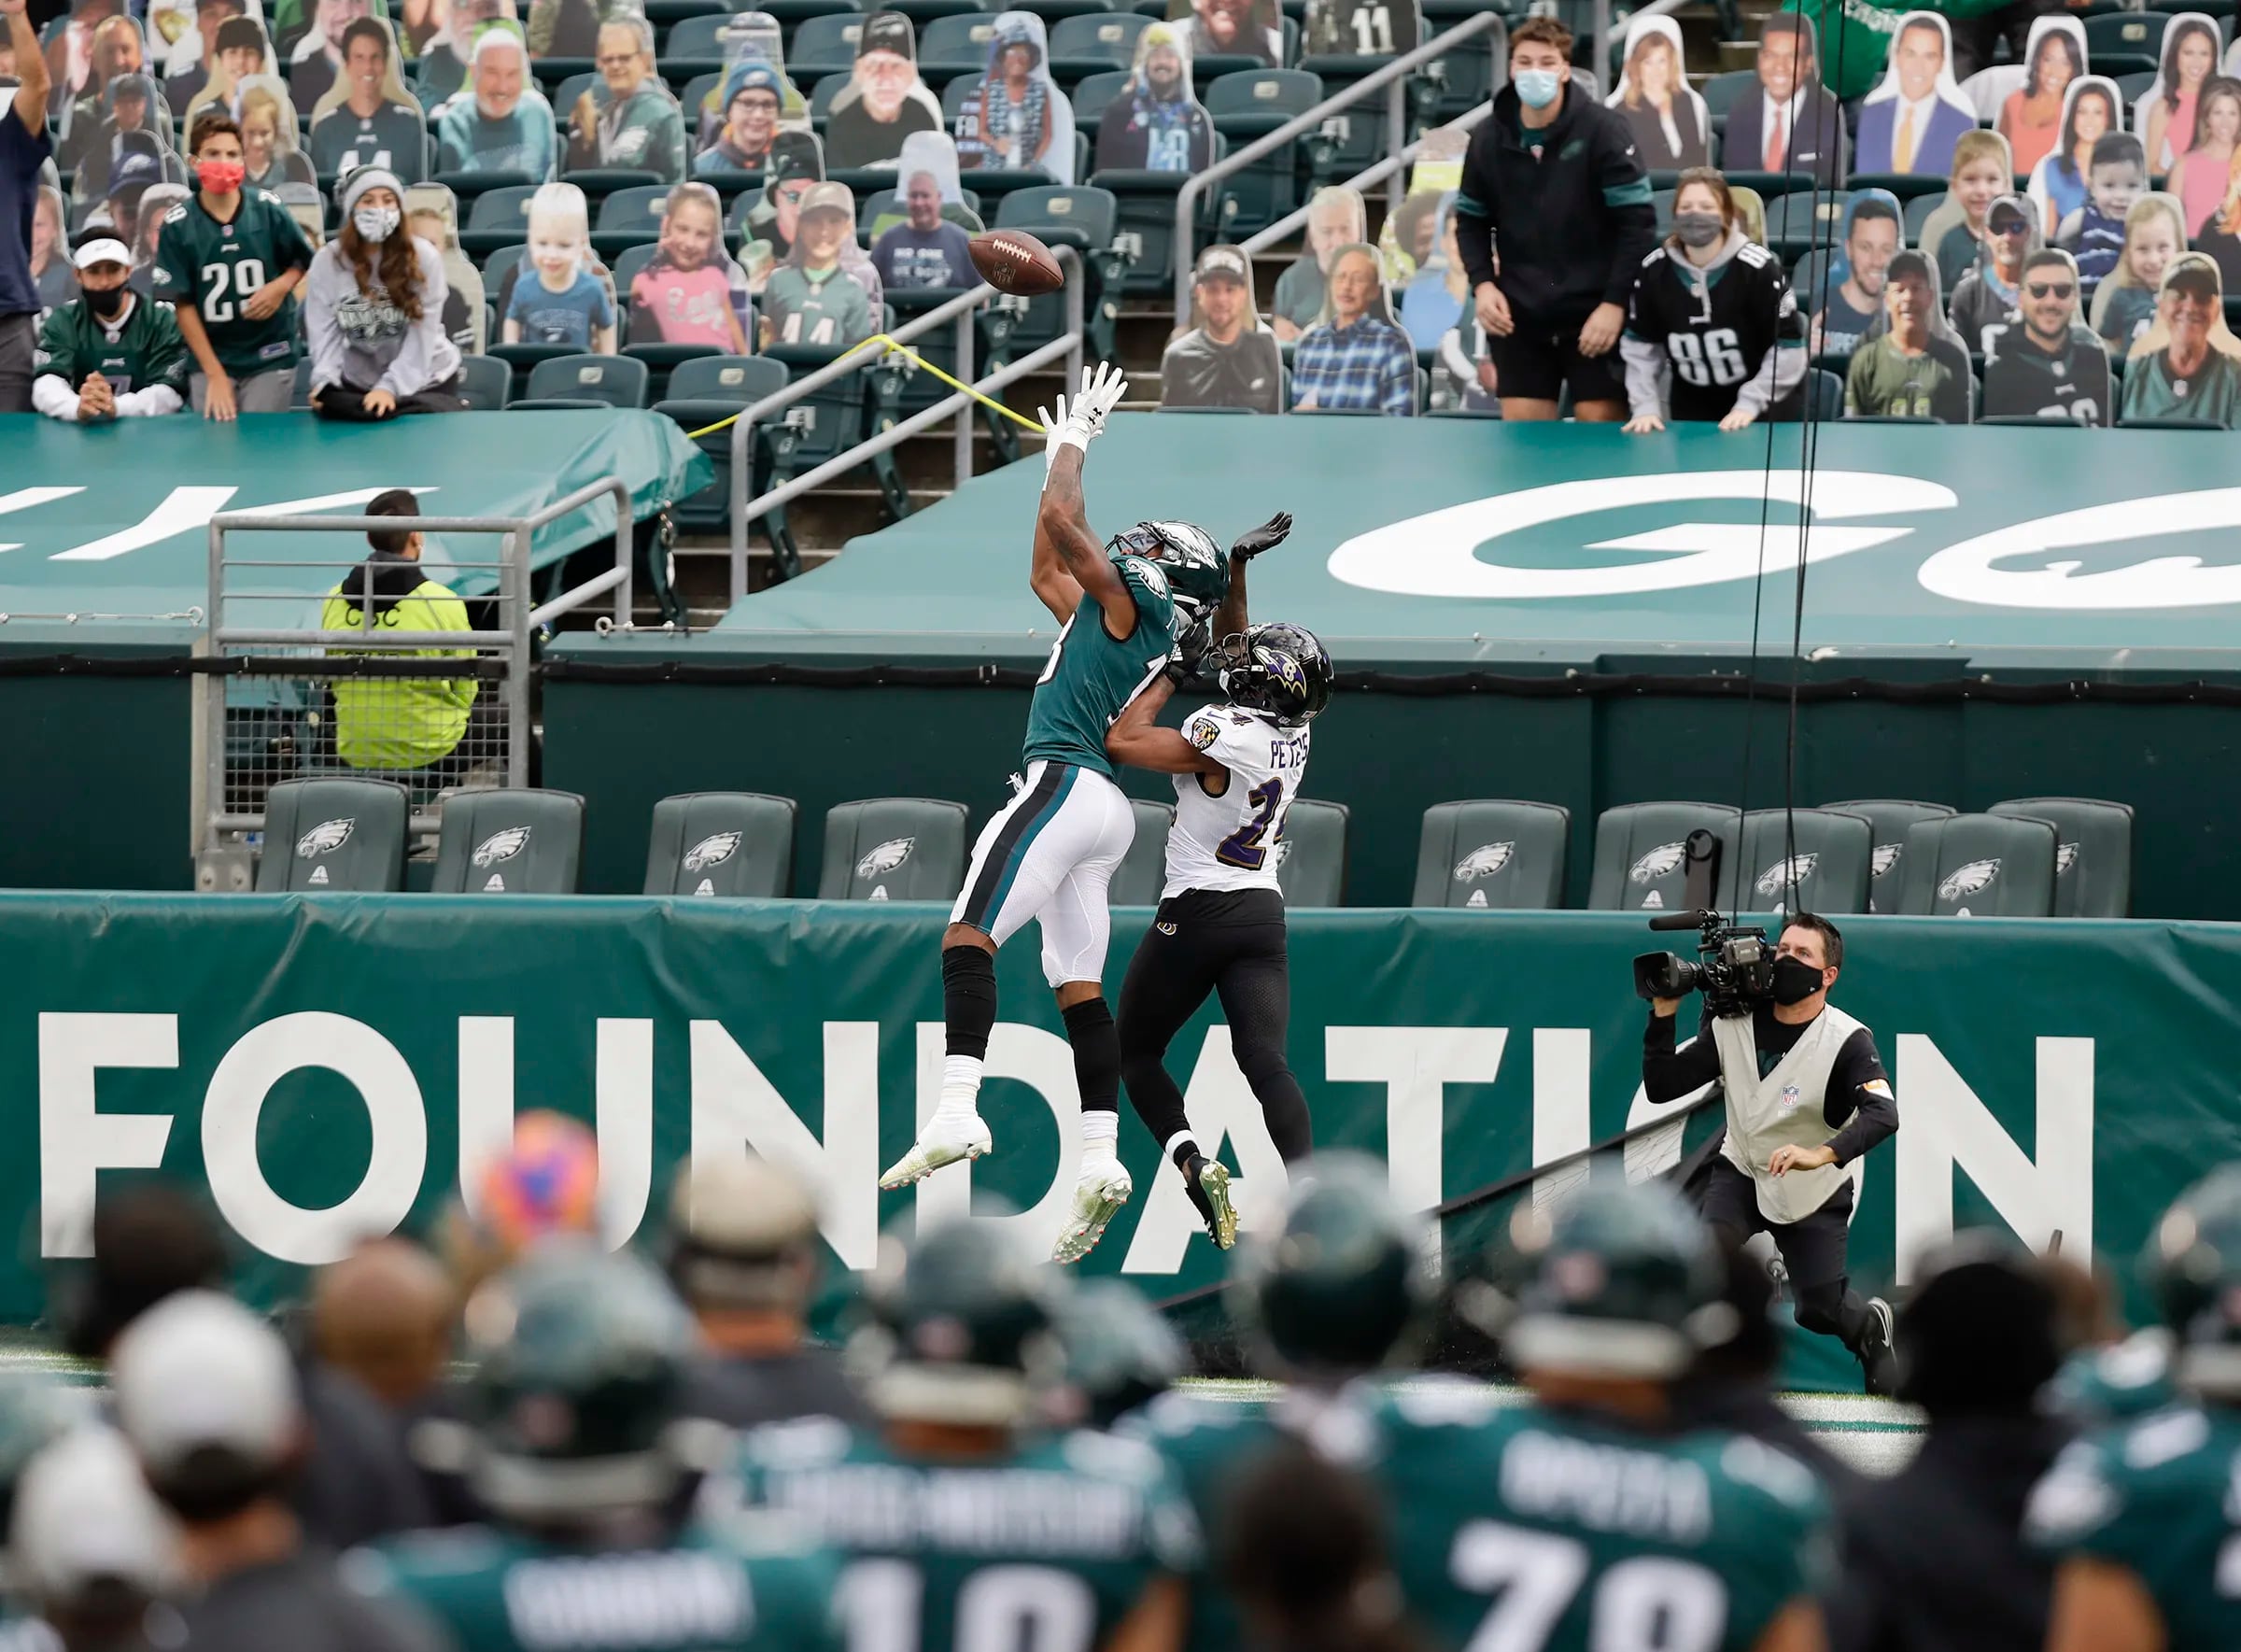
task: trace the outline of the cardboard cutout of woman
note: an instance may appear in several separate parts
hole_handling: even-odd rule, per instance
[[[1332,261],[1323,309],[1316,324],[1300,336],[1292,359],[1291,406],[1300,410],[1373,411],[1388,416],[1408,417],[1416,414],[1416,352],[1407,333],[1394,321],[1376,248],[1362,242],[1338,248]]]
[[[2190,252],[2173,260],[2163,279],[2154,322],[2129,351],[2121,401],[2121,422],[2158,417],[2203,420],[2231,430],[2241,417],[2241,343],[2227,327],[2223,318],[2221,279],[2216,261],[2200,252]]]
[[[1237,407],[1259,413],[1280,412],[1281,358],[1276,340],[1255,314],[1250,257],[1234,245],[1218,244],[1203,249],[1195,265],[1188,330],[1171,341],[1163,355],[1161,369],[1162,408]]]
[[[1348,186],[1328,186],[1318,191],[1309,203],[1306,247],[1298,259],[1280,275],[1273,297],[1271,322],[1278,340],[1294,341],[1317,319],[1323,307],[1327,272],[1339,247],[1366,240],[1366,205],[1360,191]]]
[[[2113,418],[2110,364],[2104,342],[2079,319],[2079,281],[2072,256],[2057,248],[2038,248],[2024,259],[2016,302],[2009,318],[1986,327],[1983,410],[1985,417],[2023,417],[2104,427]]]
[[[891,165],[898,160],[904,140],[914,132],[943,130],[940,104],[921,79],[915,58],[915,32],[909,17],[894,11],[873,13],[861,27],[851,81],[833,105],[824,138],[826,164],[834,170]]]
[[[1280,11],[1276,0],[1170,0],[1166,21],[1187,26],[1186,47],[1193,61],[1211,55],[1247,57],[1267,67],[1282,66],[1283,46]]]
[[[2025,76],[2023,85],[2003,101],[1994,128],[2008,140],[2017,172],[2028,175],[2054,149],[2061,136],[2067,88],[2085,73],[2088,58],[2083,24],[2077,18],[2049,16],[2033,21],[2025,52]]]
[[[1711,164],[1711,120],[1705,101],[1687,85],[1680,28],[1670,16],[1638,17],[1629,21],[1618,87],[1607,102],[1626,120],[1642,166],[1649,171],[1671,171]]]
[[[1388,57],[1413,51],[1422,40],[1422,24],[1416,0],[1307,0],[1303,34],[1302,57],[1329,56]]]
[[[698,181],[676,184],[667,198],[658,245],[654,255],[631,281],[627,336],[633,345],[654,342],[705,346],[725,354],[749,355],[754,332],[746,275],[725,248],[722,202],[712,186]]]
[[[1912,11],[1902,17],[1892,44],[1888,72],[1881,84],[1868,95],[1859,119],[1855,173],[1937,176],[1950,171],[1954,147],[1963,135],[1977,129],[1976,113],[1954,81],[1950,27],[1944,16],[1930,11]]]
[[[2193,143],[2198,106],[2204,87],[2218,68],[2221,40],[2217,22],[2202,12],[2187,12],[2173,16],[2164,27],[2157,76],[2135,106],[2134,130],[2141,138],[2151,173],[2166,176]]]
[[[2230,174],[2227,192],[2219,208],[2192,241],[2194,249],[2211,258],[2220,269],[2222,284],[2241,291],[2241,154],[2236,154]]]
[[[284,83],[275,75],[247,77],[239,85],[237,119],[242,129],[245,172],[244,188],[274,190],[289,183],[316,185],[316,170],[302,146],[298,118]]]
[[[1994,201],[2011,191],[2014,173],[2007,141],[1998,133],[1976,129],[1964,135],[1953,148],[1946,201],[1925,219],[1917,244],[1938,263],[1941,287],[1950,293],[1976,261],[1987,232],[1987,217]]]
[[[1058,89],[1050,73],[1048,44],[1043,20],[1030,12],[1008,10],[994,20],[986,71],[979,85],[967,93],[956,121],[956,149],[962,165],[978,170],[1040,171],[1062,186],[1074,183],[1074,121],[1070,100]]]
[[[794,244],[786,261],[773,271],[763,292],[762,345],[803,345],[845,348],[871,336],[880,312],[858,283],[849,278],[843,249],[855,245],[855,207],[853,193],[841,183],[827,181],[812,184],[801,199]]]
[[[2220,75],[2206,80],[2198,97],[2193,139],[2173,179],[2183,205],[2190,234],[2198,234],[2225,202],[2233,160],[2241,142],[2241,81]]]
[[[2067,217],[2084,205],[2088,191],[2093,148],[2104,134],[2122,130],[2122,100],[2113,79],[2091,75],[2073,81],[2065,92],[2057,143],[2031,171],[2027,194],[2041,206],[2044,233],[2052,238]]]
[[[1183,34],[1172,24],[1154,22],[1138,35],[1130,79],[1102,116],[1095,148],[1095,164],[1098,170],[1146,170],[1175,174],[1195,174],[1210,164],[1214,134],[1210,115],[1195,99],[1190,58]]]
[[[2189,247],[2181,203],[2166,192],[2144,194],[2126,216],[2123,247],[2114,267],[2092,294],[2089,325],[2121,360],[2152,325],[2163,275],[2173,261]],[[2236,196],[2233,211],[2241,221],[2241,196]],[[2217,260],[2217,249],[2206,244],[2202,249]],[[2227,236],[2228,243],[2241,252],[2241,244]]]

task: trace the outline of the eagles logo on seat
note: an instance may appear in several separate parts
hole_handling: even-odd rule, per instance
[[[915,848],[915,837],[903,837],[881,842],[859,858],[855,868],[857,878],[870,879],[900,867],[910,855]]]
[[[1947,876],[1937,887],[1938,899],[1951,901],[1980,892],[1990,885],[1997,877],[2001,864],[2000,857],[1990,857],[1966,863]]]
[[[504,829],[485,840],[472,853],[472,863],[478,867],[486,867],[515,856],[525,848],[531,832],[530,826],[524,825]]]
[[[736,852],[741,840],[741,833],[736,830],[713,834],[698,841],[683,857],[683,868],[687,871],[698,871],[727,862]]]
[[[297,840],[296,852],[299,858],[311,859],[340,848],[351,837],[355,825],[354,816],[324,821],[304,833]]]
[[[1509,863],[1515,853],[1515,841],[1511,840],[1479,846],[1457,863],[1452,876],[1457,882],[1473,882],[1483,877],[1491,877],[1497,874]]]
[[[1645,853],[1633,863],[1628,874],[1629,880],[1637,884],[1648,884],[1670,873],[1681,866],[1685,854],[1685,844],[1680,840],[1660,845]]]
[[[1777,862],[1764,870],[1755,882],[1754,889],[1760,897],[1778,897],[1785,888],[1800,885],[1812,874],[1820,857],[1817,853],[1806,853]]]

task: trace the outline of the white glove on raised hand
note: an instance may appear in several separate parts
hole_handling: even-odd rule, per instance
[[[1103,432],[1106,417],[1127,392],[1127,381],[1121,370],[1110,362],[1100,362],[1083,370],[1079,389],[1071,402],[1063,395],[1058,398],[1056,417],[1047,409],[1037,409],[1046,436],[1046,475],[1061,446],[1072,446],[1086,454],[1087,445]]]

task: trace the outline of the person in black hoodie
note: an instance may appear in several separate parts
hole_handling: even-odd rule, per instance
[[[2040,1267],[2005,1235],[1965,1233],[1922,1260],[1914,1290],[1897,1321],[1898,1395],[1927,1412],[1928,1429],[1914,1460],[1889,1479],[1868,1482],[1844,1511],[1842,1574],[1826,1607],[1831,1652],[2038,1652],[2047,1643],[2052,1580],[2051,1560],[2026,1547],[2021,1530],[2029,1491],[2070,1437],[2070,1425],[2041,1409],[2038,1397],[2061,1363],[2054,1296]]]
[[[1476,315],[1488,338],[1506,419],[1554,419],[1561,389],[1569,382],[1577,418],[1615,423],[1628,416],[1623,367],[1616,349],[1638,268],[1656,240],[1649,183],[1622,115],[1570,90],[1572,35],[1554,19],[1531,18],[1510,36],[1510,83],[1494,99],[1491,116],[1472,135],[1455,213],[1459,248],[1473,288]]]

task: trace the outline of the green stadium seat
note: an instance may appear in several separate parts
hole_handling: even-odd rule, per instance
[[[1705,101],[1707,111],[1715,124],[1723,126],[1727,116],[1737,102],[1745,95],[1757,95],[1760,86],[1755,69],[1743,69],[1722,73],[1710,78],[1698,89]]]
[[[1063,83],[1076,83],[1089,76],[1118,69],[1125,71],[1133,61],[1135,41],[1151,20],[1133,13],[1100,11],[1064,18],[1050,26],[1049,39],[1052,75]]]
[[[405,787],[392,782],[338,777],[291,780],[275,784],[268,792],[265,808],[264,850],[258,866],[256,888],[260,892],[394,892],[402,889],[410,800]]]
[[[677,795],[659,800],[653,810],[644,890],[646,895],[752,898],[781,897],[791,893],[797,805],[790,798],[750,793],[712,792]]]
[[[570,895],[577,892],[585,800],[575,793],[530,788],[458,791],[445,800],[431,889],[436,893]]]
[[[785,52],[788,77],[798,86],[833,74],[847,74],[852,70],[865,17],[861,12],[850,11],[805,19],[796,28]]]
[[[1731,851],[1725,862],[1718,905],[1730,910],[1843,915],[1867,911],[1874,847],[1875,829],[1866,816],[1800,807],[1793,812],[1772,809],[1749,812],[1742,818],[1740,852]],[[1787,854],[1794,822],[1795,863]]]
[[[1125,89],[1131,70],[1121,67],[1090,74],[1078,82],[1073,91],[1072,99],[1078,131],[1093,134],[1097,129],[1106,106]]]
[[[526,245],[529,205],[536,186],[510,185],[486,191],[474,198],[459,235],[462,249],[472,258],[484,261],[506,247]]]
[[[921,76],[929,85],[939,86],[957,76],[982,73],[986,67],[990,45],[994,30],[994,17],[990,13],[976,12],[937,18],[926,22],[919,36],[917,60]]]
[[[2049,821],[2014,815],[1960,814],[1917,823],[1908,833],[1900,911],[1912,915],[2045,917],[2051,914],[2059,839],[2056,827]]]
[[[458,392],[471,411],[502,411],[510,398],[512,373],[507,363],[487,356],[463,356],[461,361],[461,373]]]
[[[1336,907],[1344,904],[1345,874],[1349,812],[1345,805],[1315,799],[1295,798],[1288,811],[1277,850],[1277,882],[1289,907]]]
[[[681,362],[670,375],[667,396],[652,409],[674,421],[688,433],[717,423],[754,402],[784,389],[789,378],[784,365],[766,357],[711,356]],[[672,514],[683,532],[719,533],[729,530],[731,431],[727,429],[698,438],[696,445],[712,459],[716,473],[711,486],[673,507]]]
[[[1223,76],[1198,89],[1216,128],[1235,148],[1271,134],[1323,100],[1323,86],[1316,76],[1297,70],[1264,68]],[[1222,186],[1224,196],[1220,208],[1220,233],[1226,239],[1242,240],[1288,215],[1299,205],[1300,144],[1296,140],[1231,175]]]
[[[1605,811],[1598,820],[1588,908],[1600,911],[1684,910],[1687,904],[1684,840],[1696,829],[1709,829],[1726,847],[1723,861],[1736,852],[1741,812],[1734,808],[1698,802],[1662,801],[1623,806]]]
[[[890,798],[846,802],[835,806],[826,813],[819,899],[950,901],[960,892],[965,868],[967,811],[962,803],[928,798]]]
[[[2071,798],[2028,798],[1994,803],[1988,813],[2045,820],[2056,826],[2058,840],[2052,915],[2059,917],[2125,918],[2131,915],[2134,810],[2128,805],[2114,801]]]
[[[1952,817],[1957,811],[1947,805],[1914,800],[1887,798],[1838,801],[1821,805],[1824,810],[1862,816],[1870,822],[1873,847],[1870,867],[1869,896],[1867,912],[1896,912],[1904,880],[1902,868],[1908,832],[1918,822]]]
[[[594,247],[602,257],[612,259],[629,247],[658,241],[670,186],[641,185],[612,191],[599,204],[593,234]],[[617,281],[618,291],[627,290],[626,283]]]
[[[1157,906],[1165,882],[1165,850],[1175,816],[1175,806],[1134,798],[1130,801],[1135,830],[1130,850],[1109,882],[1108,903],[1117,906]]]
[[[2083,17],[2087,53],[2092,74],[2110,77],[2141,72],[2152,73],[2157,67],[2169,14],[2156,11],[2135,11]]]
[[[513,411],[556,402],[577,402],[633,410],[646,406],[649,372],[646,362],[631,357],[572,354],[537,363],[529,374],[527,399],[510,404]]]
[[[665,81],[676,85],[682,65],[692,64],[694,74],[709,72],[702,64],[721,65],[726,60],[722,33],[733,19],[727,10],[679,20],[662,42],[656,64]]]
[[[1549,910],[1561,907],[1570,821],[1569,810],[1549,803],[1503,800],[1462,800],[1436,804],[1424,813],[1412,905],[1495,911]]]
[[[1786,261],[1797,261],[1814,249],[1824,250],[1841,244],[1844,217],[1851,196],[1848,191],[1839,190],[1806,193],[1787,193],[1766,200],[1766,244]]]

